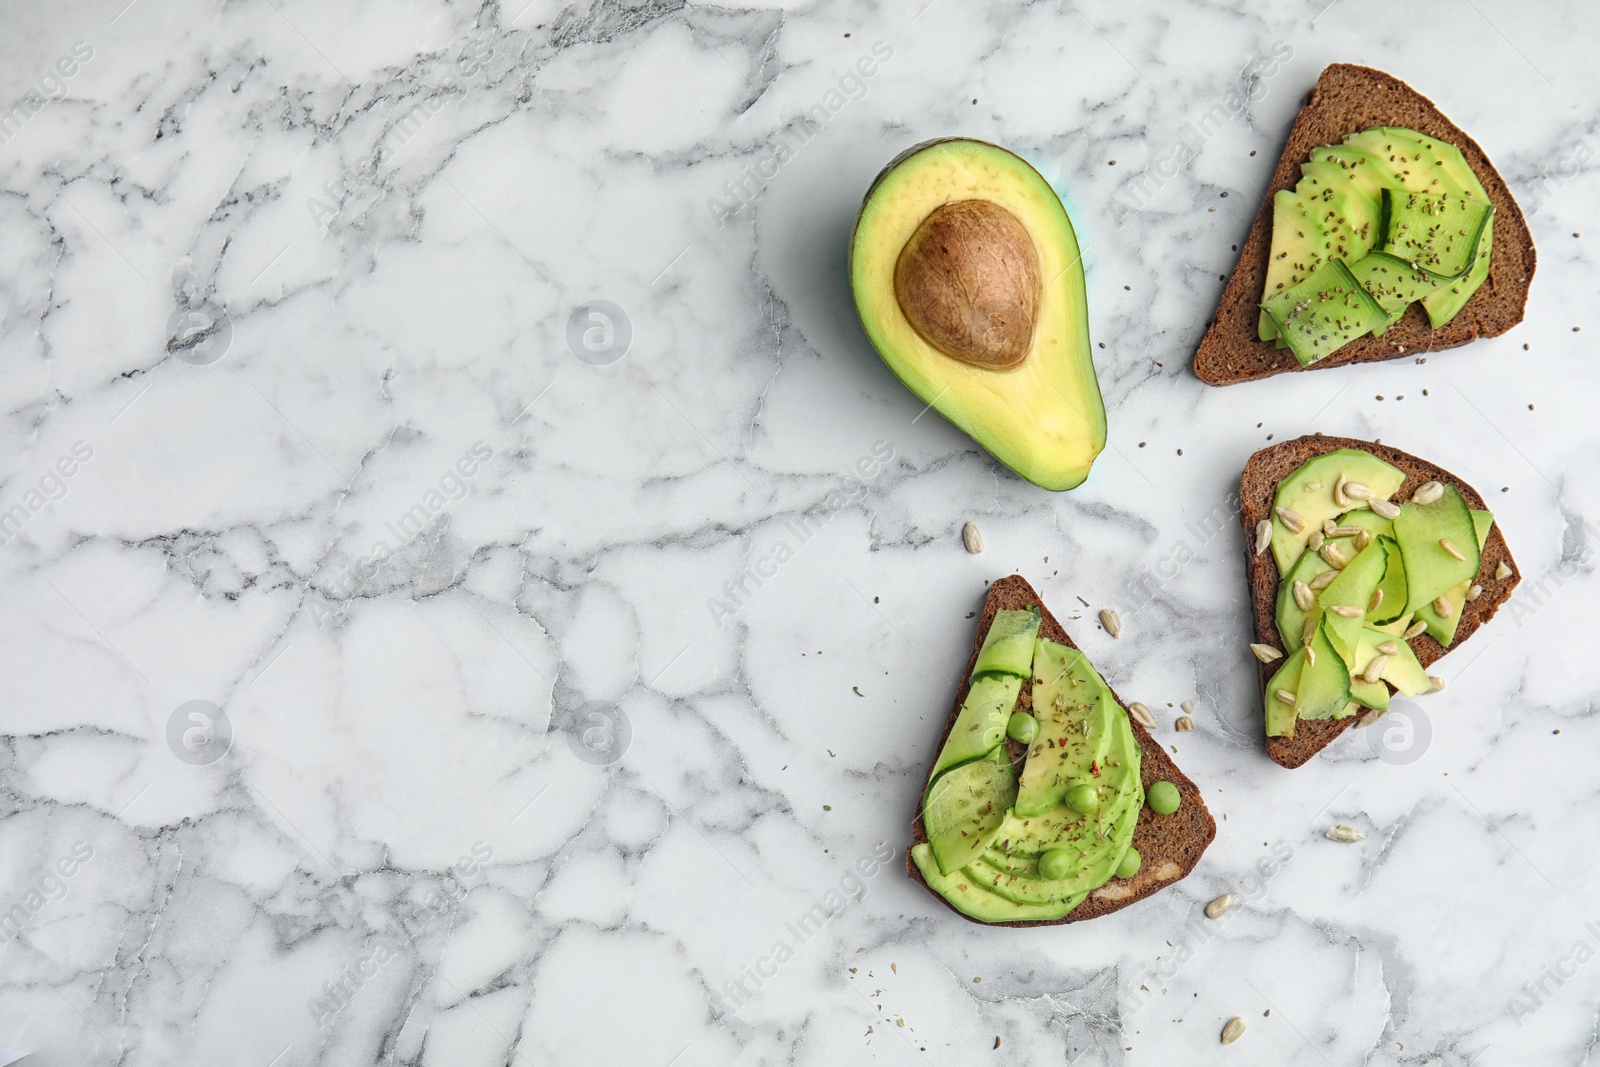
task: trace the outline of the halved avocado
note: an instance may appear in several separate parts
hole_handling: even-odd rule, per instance
[[[910,389],[1022,477],[1048,490],[1067,490],[1082,483],[1106,441],[1105,412],[1091,355],[1083,265],[1074,229],[1055,191],[1032,166],[1006,149],[974,139],[952,138],[923,142],[897,157],[880,173],[867,194],[853,233],[849,269],[855,304],[865,332],[884,362]]]

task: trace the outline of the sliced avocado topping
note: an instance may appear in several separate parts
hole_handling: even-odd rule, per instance
[[[1400,470],[1365,451],[1345,448],[1311,458],[1280,482],[1275,494],[1271,546],[1279,574],[1286,574],[1304,550],[1312,533],[1320,531],[1325,520],[1336,518],[1350,507],[1349,503],[1339,503],[1334,495],[1340,479],[1365,485],[1373,498],[1387,499],[1400,488],[1405,476]],[[1298,517],[1300,530],[1292,530],[1278,509],[1283,509]]]
[[[991,672],[1014,675],[1020,678],[1028,677],[1032,667],[1035,638],[1040,625],[1041,615],[1035,607],[1020,610],[1001,610],[995,614],[974,665],[973,676]]]
[[[948,769],[983,757],[1002,743],[1024,679],[1011,675],[986,674],[974,678],[957,718],[936,760],[929,779],[930,786]]]
[[[1464,275],[1474,264],[1482,230],[1494,212],[1492,204],[1462,196],[1440,195],[1384,189],[1382,199],[1383,251],[1445,280],[1453,280]]]
[[[974,873],[964,868],[947,875],[940,871],[928,843],[920,843],[911,848],[912,857],[927,884],[964,914],[984,922],[1050,921],[1062,918],[1081,902],[1085,894],[1043,904],[1024,904],[1002,897],[985,886]]]
[[[1354,666],[1356,646],[1373,595],[1385,577],[1387,568],[1387,553],[1383,538],[1373,538],[1365,549],[1359,552],[1327,587],[1318,594],[1316,604],[1331,644],[1348,666]]]
[[[1304,281],[1264,302],[1261,306],[1271,318],[1278,333],[1301,364],[1308,365],[1336,351],[1350,341],[1387,324],[1390,315],[1353,275],[1342,259],[1328,259]]]
[[[1408,610],[1417,611],[1427,606],[1449,590],[1477,574],[1480,562],[1480,551],[1470,509],[1455,486],[1449,484],[1438,499],[1427,505],[1406,501],[1394,522],[1395,536],[1401,550],[1408,587]]]
[[[1428,633],[1442,646],[1448,647],[1453,641],[1473,581],[1469,577],[1440,596],[1449,606],[1449,615],[1442,615],[1433,603],[1416,608],[1415,618],[1426,625]],[[1475,529],[1480,555],[1493,523],[1492,512],[1473,509],[1471,513]]]
[[[1295,651],[1285,659],[1267,683],[1265,698],[1266,732],[1269,737],[1293,737],[1297,716],[1295,704],[1282,699],[1280,694],[1295,695],[1298,691],[1303,667],[1306,660],[1306,650],[1295,645]]]
[[[1348,713],[1347,706],[1350,700],[1350,673],[1347,664],[1330,641],[1325,623],[1317,628],[1310,650],[1314,657],[1308,656],[1302,668],[1295,703],[1296,714],[1301,718],[1316,719],[1342,717]]]
[[[1001,827],[1016,796],[1016,780],[1008,754],[1003,747],[997,747],[989,756],[954,767],[938,777],[929,790],[923,814],[924,825],[940,870],[949,873],[965,865],[983,853]]]
[[[1479,180],[1457,147],[1402,127],[1379,127],[1353,133],[1341,144],[1313,149],[1295,188],[1274,194],[1273,227],[1258,333],[1261,338],[1290,348],[1303,365],[1315,361],[1368,331],[1380,336],[1401,317],[1411,302],[1421,302],[1435,330],[1450,322],[1487,277],[1492,250],[1493,206]],[[1380,318],[1334,305],[1331,318],[1340,329],[1324,329],[1303,320],[1311,311],[1304,298],[1288,302],[1287,295],[1327,267],[1319,290],[1340,297],[1347,281],[1328,265],[1334,259],[1342,260],[1355,284],[1368,290],[1384,313]],[[1300,336],[1284,328],[1283,314],[1298,308]],[[1383,248],[1400,264],[1370,255]],[[1369,329],[1355,332],[1362,318],[1373,318]]]

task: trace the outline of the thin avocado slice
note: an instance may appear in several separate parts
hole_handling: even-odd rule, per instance
[[[1358,642],[1368,607],[1387,570],[1387,550],[1384,545],[1385,538],[1375,538],[1357,554],[1331,583],[1318,594],[1317,604],[1322,610],[1322,624],[1332,645],[1347,665],[1354,665]],[[1343,614],[1338,608],[1354,609],[1355,615]]]
[[[924,826],[940,870],[948,874],[967,864],[984,852],[1002,825],[1017,796],[1017,784],[1007,750],[1001,745],[986,757],[953,767],[935,779],[928,792],[923,814]]]
[[[1388,316],[1385,323],[1373,331],[1375,335],[1380,335],[1401,318],[1410,304],[1427,296],[1447,284],[1449,280],[1409,263],[1395,255],[1382,251],[1373,251],[1349,265],[1351,273],[1375,298]]]
[[[1379,535],[1376,540],[1382,543],[1387,555],[1386,572],[1376,591],[1382,596],[1375,596],[1377,607],[1366,614],[1367,624],[1376,626],[1392,622],[1404,614],[1407,600],[1407,587],[1402,559],[1397,542],[1391,537]]]
[[[1306,279],[1323,262],[1320,227],[1312,220],[1310,206],[1292,190],[1283,190],[1274,195],[1272,235],[1263,301],[1287,291]],[[1265,341],[1279,339],[1279,333],[1270,315],[1263,309],[1259,315],[1258,336]]]
[[[1380,654],[1378,647],[1391,642],[1397,651],[1390,654],[1379,676],[1380,682],[1387,682],[1407,697],[1413,697],[1430,691],[1432,683],[1409,645],[1394,635],[1368,627],[1362,634],[1358,648],[1357,664],[1352,674],[1358,678],[1365,672],[1374,657]]]
[[[1322,609],[1314,604],[1311,613],[1301,609],[1293,594],[1294,583],[1298,581],[1310,586],[1314,580],[1335,568],[1318,553],[1305,551],[1293,565],[1287,578],[1279,583],[1276,602],[1275,619],[1283,646],[1287,648],[1297,648],[1303,644],[1305,623],[1308,614],[1320,618]],[[1331,544],[1349,560],[1357,555],[1353,537],[1341,537],[1326,540],[1324,544]]]
[[[984,674],[974,678],[959,713],[941,750],[929,778],[930,786],[942,773],[951,768],[983,757],[1002,743],[1011,713],[1017,703],[1023,679],[1014,675],[998,674]]]
[[[1280,575],[1286,574],[1302,553],[1312,532],[1320,530],[1325,520],[1336,518],[1349,508],[1334,501],[1333,493],[1341,475],[1348,481],[1366,484],[1374,498],[1389,499],[1400,487],[1406,477],[1399,469],[1362,450],[1345,448],[1312,457],[1280,482],[1275,493],[1272,523],[1271,549]],[[1296,513],[1303,522],[1299,533],[1291,531],[1277,511],[1280,507]]]
[[[1401,550],[1408,588],[1407,610],[1417,612],[1454,587],[1476,575],[1480,565],[1480,551],[1471,512],[1456,486],[1446,485],[1439,499],[1423,506],[1410,500],[1402,504],[1399,516],[1394,520],[1395,538]],[[1463,557],[1459,560],[1446,548],[1445,541]]]
[[[1267,299],[1261,306],[1270,315],[1277,330],[1299,362],[1307,366],[1336,351],[1350,341],[1386,324],[1389,317],[1380,304],[1352,274],[1342,259],[1329,259],[1303,281],[1282,293]]]
[[[1432,603],[1419,607],[1416,612],[1416,618],[1424,622],[1428,632],[1441,646],[1449,647],[1453,642],[1472,582],[1470,577],[1441,595],[1452,606],[1449,616],[1441,616]],[[1487,511],[1473,509],[1471,513],[1477,537],[1480,554],[1493,522],[1493,514]]]
[[[1385,518],[1368,508],[1363,507],[1346,512],[1336,519],[1336,525],[1340,527],[1358,527],[1366,529],[1374,536],[1380,535],[1393,538],[1392,520]]]
[[[1092,779],[1090,771],[1108,738],[1113,708],[1121,715],[1104,684],[1080,650],[1040,639],[1036,644],[1032,709],[1040,727],[1026,757],[1015,807],[1019,816],[1037,816],[1059,806],[1069,787]]]
[[[1353,676],[1351,683],[1351,695],[1354,702],[1362,706],[1382,711],[1387,710],[1390,698],[1390,691],[1381,679],[1374,682],[1366,682],[1361,676]]]
[[[1462,278],[1452,280],[1438,290],[1422,298],[1421,302],[1433,329],[1440,329],[1453,319],[1487,278],[1490,271],[1495,218],[1491,216],[1483,227],[1473,266]]]
[[[1041,615],[1035,606],[1020,610],[1001,610],[995,614],[974,665],[973,676],[992,672],[1013,675],[1019,678],[1029,678],[1032,668],[1035,638],[1040,625]]]
[[[1443,280],[1453,280],[1464,275],[1474,265],[1482,230],[1493,214],[1493,204],[1459,195],[1421,193],[1386,188],[1382,195],[1383,252],[1438,276]]]
[[[1076,906],[1076,902],[1063,902],[1041,905],[1020,904],[1003,898],[986,888],[965,869],[947,875],[940,871],[928,843],[920,843],[911,848],[912,857],[927,884],[962,913],[984,922],[1037,921],[1051,921],[1062,918]]]
[[[1266,731],[1268,737],[1294,737],[1297,715],[1295,705],[1279,699],[1277,695],[1280,691],[1292,694],[1297,693],[1306,656],[1305,649],[1298,648],[1286,658],[1268,682],[1264,695]]]
[[[1325,621],[1317,630],[1310,647],[1315,657],[1307,657],[1296,692],[1295,708],[1298,717],[1308,719],[1343,718],[1348,712],[1347,706],[1350,701],[1350,673],[1346,663],[1329,640]]]

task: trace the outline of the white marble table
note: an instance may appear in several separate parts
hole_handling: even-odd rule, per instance
[[[1588,1062],[1600,996],[1595,655],[1596,369],[1596,13],[1584,3],[1403,5],[1071,3],[689,7],[673,3],[165,3],[8,4],[0,47],[0,183],[0,511],[12,517],[1,552],[0,1044],[42,1065],[1073,1063],[1540,1064]],[[1410,81],[1481,141],[1529,210],[1541,260],[1526,323],[1507,336],[1431,358],[1210,390],[1186,369],[1302,93],[1331,61],[1370,62]],[[901,872],[908,821],[988,578],[1028,576],[1125,697],[1147,701],[1217,816],[1220,834],[1191,879],[1111,918],[1038,932],[963,924]],[[1432,742],[1387,762],[1358,734],[1292,774],[1264,758],[1230,488],[1254,448],[1312,429],[1381,439],[1435,458],[1485,491],[1529,580],[1508,611],[1440,668],[1451,688],[1425,702]],[[909,395],[876,360],[855,324],[842,264],[853,213],[878,166],[916,140],[950,132],[990,138],[1025,154],[1062,192],[1082,239],[1111,442],[1085,487],[1055,496],[1021,482]],[[1193,698],[1198,731],[1177,738],[1167,704]],[[1199,907],[1227,889],[1247,900],[1210,925]],[[1119,642],[1093,624],[1100,606],[1123,608]],[[1335,820],[1366,831],[1356,846],[1322,838]],[[965,520],[982,526],[987,552],[962,550]],[[1250,1023],[1239,1045],[1216,1043],[1232,1015]]]

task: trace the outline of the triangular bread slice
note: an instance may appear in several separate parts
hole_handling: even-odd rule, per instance
[[[1521,322],[1537,258],[1529,228],[1511,192],[1482,149],[1423,96],[1398,79],[1371,68],[1335,63],[1324,70],[1297,116],[1263,202],[1212,320],[1195,354],[1192,366],[1197,377],[1210,385],[1227,385],[1294,371],[1392,359],[1462,345],[1477,338],[1500,335]],[[1402,126],[1458,146],[1496,207],[1490,274],[1461,310],[1444,328],[1433,330],[1423,309],[1415,303],[1382,337],[1363,336],[1304,369],[1290,352],[1258,337],[1258,316],[1270,255],[1274,194],[1294,187],[1301,176],[1300,167],[1318,147],[1338,144],[1351,134],[1377,126]]]
[[[1393,499],[1406,500],[1420,485],[1431,480],[1457,487],[1470,508],[1490,510],[1479,493],[1466,482],[1434,464],[1394,448],[1363,440],[1313,434],[1282,442],[1254,453],[1244,467],[1240,491],[1240,518],[1245,533],[1246,563],[1256,641],[1285,652],[1274,617],[1279,576],[1272,552],[1254,553],[1256,524],[1271,516],[1276,488],[1281,481],[1313,457],[1344,448],[1361,449],[1404,472],[1405,480]],[[1454,639],[1448,650],[1425,632],[1407,642],[1424,668],[1461,646],[1509,600],[1521,577],[1497,520],[1491,528],[1482,550],[1479,574],[1474,581],[1482,587],[1482,595],[1465,603]],[[1267,755],[1286,768],[1297,768],[1364,717],[1359,714],[1340,719],[1299,720],[1293,738],[1267,737]],[[1279,664],[1258,664],[1262,692]],[[1513,572],[1502,580],[1494,577],[1502,562]]]
[[[1064,918],[1044,921],[983,922],[959,911],[929,886],[929,891],[959,916],[981,925],[1022,927],[1059,925],[1097,917],[1121,909],[1190,874],[1216,832],[1216,825],[1195,784],[1178,769],[1166,750],[1132,717],[1129,722],[1141,749],[1141,780],[1145,787],[1164,779],[1177,787],[1183,802],[1172,815],[1156,816],[1147,805],[1141,809],[1132,844],[1144,859],[1140,871],[1129,879],[1115,879],[1089,894],[1088,898]],[[1042,615],[1038,637],[1076,648],[1062,625],[1045,606],[1032,586],[1018,574],[994,581],[989,591],[978,624],[973,650],[929,766],[942,749],[969,690],[972,671],[983,640],[998,611],[1037,607]],[[1026,746],[1009,740],[1005,741],[1019,774],[1026,754]],[[913,846],[928,840],[919,807],[913,821]],[[909,877],[928,887],[908,848],[905,861]],[[1017,708],[1031,709],[1031,683],[1024,683]],[[1127,706],[1113,690],[1113,697],[1126,714]]]

